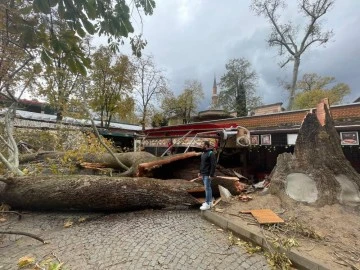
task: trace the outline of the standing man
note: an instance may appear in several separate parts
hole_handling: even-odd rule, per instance
[[[210,145],[209,141],[205,141],[203,145],[203,149],[204,151],[201,156],[201,159],[200,172],[198,176],[201,176],[203,180],[204,186],[205,188],[206,200],[200,208],[200,210],[207,210],[211,208],[212,204],[212,196],[211,181],[214,176],[216,164],[216,159],[215,154],[210,147]]]

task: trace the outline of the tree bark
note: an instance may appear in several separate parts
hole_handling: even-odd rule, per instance
[[[298,72],[300,64],[300,57],[296,55],[293,57],[295,58],[294,61],[293,71],[292,82],[290,91],[290,95],[288,107],[288,110],[292,110],[293,109],[293,105],[295,97],[296,86],[298,74]]]
[[[199,202],[187,192],[202,186],[198,184],[184,180],[163,180],[148,178],[112,177],[81,175],[53,176],[38,176],[0,179],[7,184],[4,189],[0,194],[0,201],[5,203],[16,209],[47,210],[75,210],[98,211],[126,211],[150,208],[154,208],[158,209],[170,206],[183,205],[197,205]]]
[[[359,198],[360,176],[351,165],[344,155],[340,143],[340,138],[336,130],[327,105],[327,99],[319,104],[315,113],[311,112],[307,114],[300,128],[293,155],[289,153],[285,153],[278,156],[276,167],[274,169],[270,187],[270,192],[285,200],[289,198],[286,194],[286,189],[289,181],[288,176],[292,173],[299,173],[304,174],[315,182],[317,194],[317,200],[311,204],[321,206],[327,204],[332,204],[338,202],[344,204],[356,204],[360,202]],[[299,184],[299,189],[304,188]]]
[[[216,176],[212,179],[211,183],[212,191],[214,196],[218,196],[220,194],[218,186],[220,185],[224,187],[229,190],[229,192],[233,195],[238,195],[246,189],[247,185],[244,184],[239,181],[237,177]],[[201,178],[198,179],[194,181],[194,182],[198,183],[203,186],[203,182]]]

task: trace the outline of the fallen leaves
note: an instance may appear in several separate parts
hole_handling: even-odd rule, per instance
[[[19,268],[23,268],[33,264],[35,262],[35,258],[33,257],[28,256],[24,256],[19,259],[17,264]]]
[[[72,227],[73,223],[73,221],[69,220],[68,220],[64,222],[64,228],[68,228]]]

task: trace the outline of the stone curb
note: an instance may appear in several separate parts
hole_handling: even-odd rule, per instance
[[[243,226],[236,224],[222,216],[218,214],[211,211],[200,211],[203,218],[213,223],[223,229],[231,231],[242,239],[253,243],[265,249],[266,249],[266,242],[263,236],[255,232],[250,231],[249,229]],[[314,261],[313,259],[303,255],[296,251],[281,249],[281,251],[286,253],[287,257],[291,260],[294,266],[300,269],[313,270],[330,270],[330,268],[320,263]]]

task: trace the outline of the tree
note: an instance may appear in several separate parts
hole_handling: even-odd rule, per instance
[[[117,55],[109,48],[101,47],[92,55],[93,63],[91,76],[92,84],[89,93],[91,101],[91,105],[92,109],[100,113],[101,121],[101,127],[105,127],[108,128],[113,117],[117,115],[125,117],[134,110],[134,103],[133,99],[130,95],[135,82],[135,69],[127,55]]]
[[[196,80],[188,80],[186,81],[185,82],[185,86],[183,92],[179,96],[177,100],[177,104],[179,112],[183,119],[183,123],[185,124],[190,122],[191,116],[197,112],[198,105],[200,102],[204,97],[204,93],[201,82],[200,82]]]
[[[351,92],[351,91],[348,85],[343,83],[339,83],[335,84],[335,77],[322,77],[314,73],[307,73],[309,74],[304,74],[302,80],[298,81],[297,86],[297,92],[295,96],[294,103],[294,109],[298,109],[313,108],[324,98],[328,98],[331,104],[337,104],[341,103],[344,97]],[[334,85],[331,87],[328,85]]]
[[[152,117],[152,121],[151,123],[152,127],[156,127],[167,126],[168,124],[168,120],[164,114],[165,113],[159,112],[155,112]]]
[[[138,97],[134,98],[139,101],[138,102],[139,109],[141,114],[141,121],[142,129],[145,130],[145,126],[148,121],[151,114],[151,108],[156,101],[158,99],[168,91],[167,87],[166,80],[162,72],[156,68],[154,61],[152,56],[146,56],[134,59],[135,69],[135,73],[137,85],[134,89]]]
[[[295,109],[299,109],[314,108],[323,98],[328,98],[331,104],[337,104],[341,103],[344,97],[351,92],[351,91],[348,85],[344,83],[339,83],[335,84],[336,81],[334,77],[322,77],[315,73],[307,73],[309,74],[304,74],[302,79],[297,83],[297,92],[295,96],[293,108]]]
[[[258,106],[261,102],[259,97],[255,95],[256,88],[258,81],[258,77],[256,73],[252,68],[250,62],[244,58],[237,59],[233,59],[229,60],[225,67],[227,72],[222,76],[220,82],[220,86],[225,89],[221,91],[219,95],[219,104],[225,109],[229,111],[235,110],[237,112],[237,116],[246,116],[248,112],[248,109]]]
[[[23,3],[16,1],[6,1],[0,3],[0,94],[8,104],[8,110],[5,117],[5,133],[0,135],[0,138],[6,149],[0,153],[0,160],[10,171],[16,175],[24,175],[19,169],[19,153],[16,142],[13,135],[14,127],[14,119],[16,114],[17,102],[29,85],[39,66],[38,65],[28,66],[34,60],[36,51],[33,45],[33,40],[26,41],[28,36],[32,31],[27,23],[23,23],[23,19],[27,19],[32,24],[32,19],[27,16],[21,18],[15,10],[24,7]],[[17,98],[16,92],[20,92]],[[21,31],[22,35],[19,34]]]
[[[155,6],[155,0],[136,0],[129,3],[122,0],[85,0],[81,1],[73,0],[53,0],[15,1],[11,0],[6,8],[5,13],[14,13],[19,18],[14,23],[14,31],[19,35],[23,37],[22,40],[27,43],[39,46],[41,53],[42,60],[49,63],[54,51],[58,54],[63,54],[68,61],[69,68],[73,71],[83,70],[83,66],[89,66],[81,51],[79,43],[81,39],[88,35],[98,34],[107,36],[109,42],[114,49],[118,49],[118,45],[134,31],[131,20],[132,16],[132,9],[137,11],[137,14],[151,15]],[[141,39],[141,36],[135,36],[130,38],[130,42],[134,50],[137,55],[141,54],[141,50],[147,43]],[[65,31],[56,31],[56,26],[58,20],[66,23]],[[68,50],[68,44],[71,44],[72,50]]]
[[[36,52],[34,44],[34,40],[28,40],[28,35],[32,35],[33,27],[23,22],[25,18],[29,24],[33,23],[31,16],[19,16],[18,9],[24,8],[24,4],[17,1],[6,1],[0,3],[0,94],[12,102],[16,102],[15,91],[16,83],[24,80],[19,78],[23,73],[25,69],[37,70],[38,64],[31,67],[29,65],[35,58]]]
[[[332,84],[336,83],[336,81],[335,77],[331,77],[327,76],[323,77],[315,73],[308,73],[304,74],[301,80],[297,82],[296,87],[296,91],[299,92],[305,92],[314,90],[319,89],[325,89],[330,90],[326,87],[330,84]],[[330,89],[341,88],[339,89],[344,89],[345,92],[349,90],[349,86],[343,83],[339,83],[334,86]]]
[[[176,97],[173,92],[169,92],[162,101],[161,107],[163,110],[165,115],[169,116],[171,115],[181,117],[184,124],[189,123],[193,115],[197,113],[198,107],[201,101],[204,97],[204,93],[203,88],[201,82],[194,80],[186,80],[185,82],[183,91]]]
[[[326,44],[333,35],[332,31],[323,31],[320,20],[334,4],[334,0],[298,0],[299,6],[299,12],[308,18],[308,22],[304,29],[303,37],[299,38],[299,33],[300,26],[293,23],[294,22],[281,23],[279,19],[280,15],[278,14],[280,9],[285,8],[285,1],[281,0],[252,0],[251,8],[254,10],[257,15],[262,15],[267,18],[272,26],[272,30],[267,41],[270,47],[279,47],[279,56],[286,56],[286,60],[279,65],[283,67],[292,60],[293,62],[293,69],[292,82],[290,88],[290,92],[288,108],[291,109],[293,108],[299,67],[300,65],[301,56],[314,44]]]
[[[129,34],[134,32],[131,22],[131,15],[130,6],[140,14],[151,15],[155,6],[154,0],[133,0],[129,4],[122,0],[85,0],[81,1],[69,0],[45,0],[23,1],[8,0],[0,2],[0,94],[13,101],[8,112],[8,124],[6,125],[8,140],[6,144],[11,154],[6,158],[1,152],[0,159],[14,173],[19,175],[23,174],[18,168],[18,153],[16,143],[13,137],[13,125],[16,109],[17,99],[14,95],[13,84],[17,76],[27,68],[34,67],[34,71],[38,69],[39,65],[29,65],[39,56],[46,65],[51,65],[58,55],[63,55],[63,63],[65,62],[71,72],[85,74],[86,68],[90,64],[81,47],[82,38],[87,34],[93,35],[96,33],[108,36],[108,41],[114,49],[118,49],[119,43],[123,43],[123,38],[127,38]],[[130,42],[135,54],[139,56],[146,43],[140,36],[130,37]],[[26,89],[26,82],[22,93]]]

